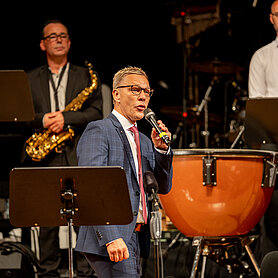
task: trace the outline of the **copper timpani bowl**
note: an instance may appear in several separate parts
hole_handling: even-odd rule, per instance
[[[276,157],[277,153],[268,151],[250,150],[212,149],[191,149],[189,150],[174,150],[173,167],[173,184],[172,189],[167,195],[160,195],[160,200],[165,211],[175,226],[184,234],[189,237],[200,236],[223,236],[242,235],[247,233],[257,224],[269,205],[274,187],[276,172]]]

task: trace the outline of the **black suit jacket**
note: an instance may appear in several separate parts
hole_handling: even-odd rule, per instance
[[[97,120],[102,118],[102,98],[100,81],[98,76],[98,86],[97,88],[84,103],[81,109],[75,112],[71,111],[63,112],[65,123],[65,127],[71,126],[74,130],[75,134],[73,142],[67,142],[65,149],[66,154],[69,165],[77,165],[76,150],[76,146],[81,134],[86,126],[90,121]],[[44,114],[51,111],[50,100],[48,72],[48,65],[44,65],[29,72],[28,73],[29,82],[31,90],[35,112],[35,119],[30,124],[30,135],[36,131],[39,131],[43,129],[42,121]],[[65,105],[67,105],[85,88],[91,85],[91,80],[89,74],[88,69],[70,64],[68,80],[66,91],[66,100]],[[46,157],[44,161],[48,161]]]

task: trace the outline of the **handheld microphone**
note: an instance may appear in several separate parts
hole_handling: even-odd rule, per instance
[[[166,132],[162,131],[157,123],[157,118],[156,120],[155,113],[149,108],[148,108],[144,110],[145,119],[154,127],[156,131],[159,135],[159,136],[165,143],[168,147],[170,145],[171,141]]]

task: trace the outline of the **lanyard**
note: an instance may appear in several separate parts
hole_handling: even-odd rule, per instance
[[[61,74],[60,72],[58,83],[56,87],[52,76],[52,74],[50,70],[49,71],[49,77],[54,93],[55,105],[56,111],[59,111],[58,93],[58,90],[62,79],[66,68],[67,64],[62,68]]]

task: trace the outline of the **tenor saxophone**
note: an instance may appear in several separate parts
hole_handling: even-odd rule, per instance
[[[26,142],[26,153],[31,157],[33,161],[40,161],[45,158],[48,154],[54,150],[59,153],[59,148],[66,140],[70,140],[74,137],[74,133],[73,129],[69,128],[70,129],[64,130],[57,134],[52,132],[49,128],[39,133],[34,133]],[[72,100],[65,108],[63,111],[75,111],[80,110],[83,104],[87,99],[92,92],[97,89],[98,83],[97,76],[93,73],[92,64],[88,63],[89,72],[91,80],[91,86],[87,87],[80,92],[77,97]]]

